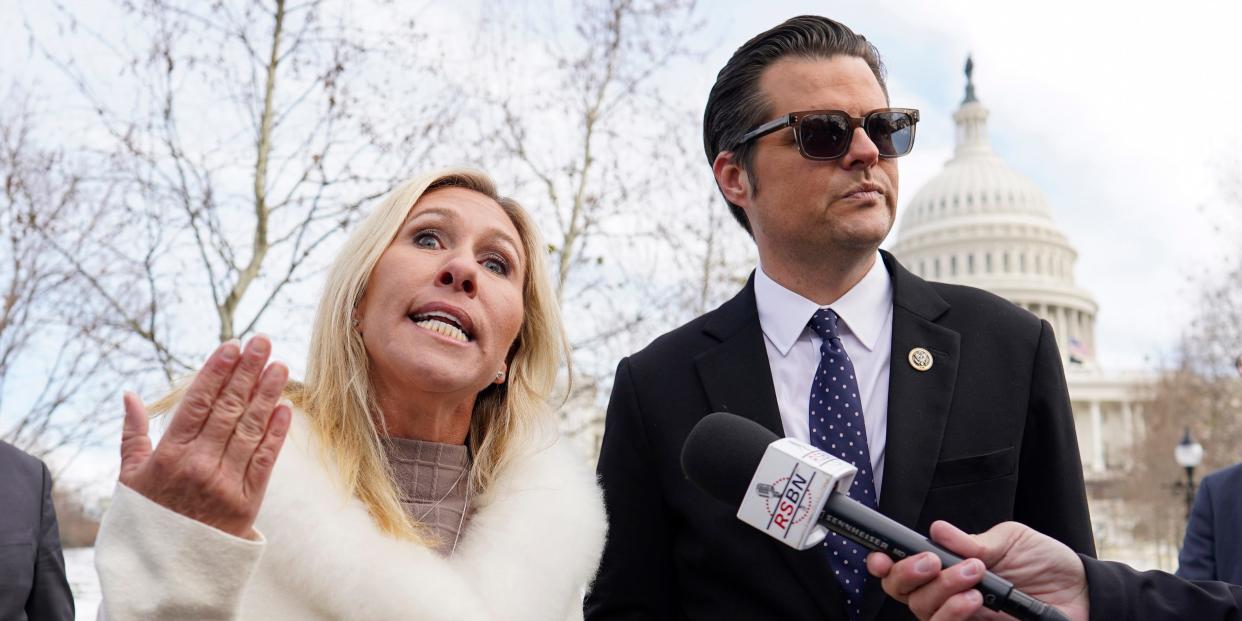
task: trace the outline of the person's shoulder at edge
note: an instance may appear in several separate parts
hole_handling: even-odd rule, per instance
[[[933,290],[945,300],[950,306],[945,319],[964,326],[971,326],[983,329],[994,329],[998,324],[1013,329],[1030,331],[1030,336],[1037,338],[1040,331],[1041,320],[1037,315],[998,295],[989,291],[971,286],[928,281]]]
[[[907,286],[911,281],[925,284],[949,306],[947,312],[936,320],[958,331],[988,330],[990,338],[1004,337],[1017,338],[1032,345],[1037,344],[1042,331],[1042,321],[1037,315],[994,293],[977,287],[928,280],[915,275],[893,258],[893,262],[897,267],[892,270],[895,288],[901,287],[903,280]],[[894,290],[894,306],[903,306],[902,299],[908,299],[911,292]]]
[[[10,464],[10,468],[21,468],[33,472],[37,472],[42,470],[42,464],[41,460],[6,442],[0,440],[0,463],[6,462]]]
[[[1204,476],[1200,484],[1202,486],[1210,486],[1226,484],[1225,481],[1242,480],[1242,462],[1224,467]]]

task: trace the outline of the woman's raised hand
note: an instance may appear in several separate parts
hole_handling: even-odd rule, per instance
[[[155,502],[175,512],[234,535],[254,539],[253,526],[275,462],[289,428],[292,414],[288,405],[278,403],[289,374],[282,363],[267,364],[272,343],[264,336],[255,336],[242,348],[235,340],[220,345],[202,367],[185,394],[159,444],[153,449],[148,433],[148,413],[137,395],[127,392],[124,397],[125,414],[121,450],[120,482]]]

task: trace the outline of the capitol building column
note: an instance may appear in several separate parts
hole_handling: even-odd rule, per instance
[[[1080,311],[1075,309],[1072,313],[1072,316],[1070,324],[1070,337],[1080,342],[1086,343],[1083,337],[1083,315]]]
[[[1059,306],[1055,308],[1056,316],[1055,330],[1057,337],[1058,349],[1062,356],[1066,356],[1068,351],[1069,337],[1069,324],[1066,307]]]
[[[1100,402],[1094,400],[1090,402],[1090,418],[1092,430],[1091,445],[1091,469],[1097,473],[1105,471],[1105,465],[1103,435],[1103,420]]]
[[[1133,461],[1130,449],[1134,447],[1135,431],[1134,416],[1131,401],[1125,400],[1121,402],[1122,421],[1124,433],[1127,440],[1126,451],[1127,458],[1126,463],[1127,467],[1132,465]]]

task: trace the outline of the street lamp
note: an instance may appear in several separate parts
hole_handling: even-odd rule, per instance
[[[1201,462],[1203,454],[1203,446],[1192,439],[1188,427],[1185,427],[1182,440],[1174,447],[1174,456],[1177,463],[1185,469],[1187,477],[1185,487],[1186,506],[1188,520],[1190,515],[1195,492],[1194,487],[1194,470]]]

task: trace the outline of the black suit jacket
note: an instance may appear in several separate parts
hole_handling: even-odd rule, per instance
[[[51,476],[43,463],[6,443],[0,441],[0,620],[70,620],[74,618],[74,603],[66,578],[56,519],[51,497]]]
[[[1137,621],[1178,621],[1188,619],[1197,619],[1219,621],[1242,621],[1242,586],[1215,581],[1187,581],[1161,571],[1138,572],[1123,564],[1096,560],[1084,556],[1083,561],[1088,587],[1090,619]]]
[[[587,619],[846,619],[842,595],[821,549],[798,552],[737,520],[736,509],[710,498],[685,479],[678,460],[687,433],[706,413],[724,411],[746,416],[784,436],[756,307],[752,280],[723,306],[661,337],[640,352],[620,361],[608,410],[598,470],[611,526],[600,571],[585,604]],[[885,475],[881,495],[881,512],[925,534],[932,520],[943,519],[976,533],[1005,520],[1019,520],[1064,542],[1077,551],[1095,554],[1073,421],[1061,361],[1050,326],[1003,299],[977,289],[924,282],[882,253],[895,287]],[[906,607],[886,598],[873,579],[864,597],[865,618],[912,619]],[[932,351],[935,363],[926,373],[915,370],[906,360],[914,346]]]
[[[1179,559],[1178,576],[1191,580],[1217,580],[1242,585],[1242,464],[1238,464],[1213,473],[1203,478],[1194,501]]]

